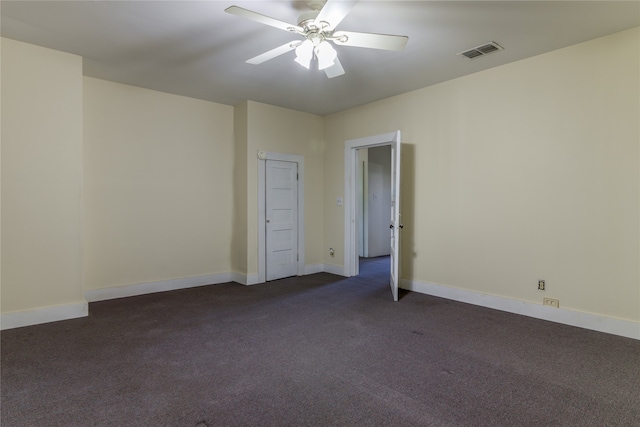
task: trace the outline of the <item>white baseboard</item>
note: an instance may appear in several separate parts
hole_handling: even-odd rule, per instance
[[[305,265],[304,270],[304,275],[316,274],[317,273],[326,272],[338,275],[344,276],[344,269],[342,266],[338,266],[325,264],[314,264],[312,265]],[[241,284],[246,285],[256,285],[254,284],[265,283],[259,281],[259,277],[258,274],[245,275],[245,274],[234,272],[230,273],[231,281]]]
[[[251,285],[258,284],[259,282],[259,278],[258,274],[252,274],[248,275],[240,273],[234,272],[232,273],[231,274],[231,281],[244,285]]]
[[[259,280],[259,275],[257,274],[246,275],[246,285],[253,285],[261,283]]]
[[[625,320],[560,308],[555,308],[538,304],[501,297],[419,281],[402,279],[399,284],[401,288],[412,291],[499,310],[554,322],[636,339],[640,340],[640,322]]]
[[[86,300],[82,302],[27,310],[14,312],[3,313],[0,317],[0,328],[2,330],[34,325],[83,317],[88,316],[88,304]]]
[[[246,285],[247,276],[244,274],[235,272],[231,272],[233,273],[230,273],[230,280],[233,282],[241,284]]]
[[[322,264],[315,264],[313,265],[305,265],[304,271],[304,275],[316,274],[317,273],[324,272],[326,267]]]
[[[324,268],[323,271],[329,273],[341,276],[348,277],[343,266],[341,266],[330,264],[324,264]]]
[[[232,279],[232,273],[220,273],[215,274],[153,282],[135,284],[106,288],[85,291],[85,298],[90,302],[100,301],[140,295],[188,288],[223,283],[227,283],[235,280]]]
[[[304,275],[317,274],[315,273],[327,272],[338,275],[344,275],[344,270],[342,266],[338,266],[325,264],[314,264],[312,265],[305,265],[304,270]],[[256,274],[246,275],[241,273],[237,273],[233,272],[235,273],[231,273],[231,281],[245,285],[256,285],[254,284],[265,283],[259,281],[259,276]]]

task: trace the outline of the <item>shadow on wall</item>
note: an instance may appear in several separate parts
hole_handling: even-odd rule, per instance
[[[415,220],[416,216],[415,207],[415,145],[411,144],[402,143],[401,148],[401,199],[400,203],[401,209],[401,217],[400,221],[404,227],[402,230],[400,256],[401,263],[399,275],[401,279],[412,279],[414,276],[414,265],[417,255],[415,251]]]

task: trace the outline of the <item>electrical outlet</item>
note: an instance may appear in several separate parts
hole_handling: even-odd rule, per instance
[[[538,290],[543,290],[544,292],[545,288],[545,280],[539,280],[538,283]]]
[[[332,248],[330,248],[329,251],[330,256],[333,257],[335,256],[335,250]]]
[[[552,307],[559,308],[559,300],[557,299],[547,298],[543,298],[543,305]]]

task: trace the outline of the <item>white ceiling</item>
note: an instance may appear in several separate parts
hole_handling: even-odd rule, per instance
[[[309,10],[305,1],[114,1],[4,1],[0,3],[2,36],[83,56],[85,75],[166,92],[232,105],[247,99],[322,115],[328,114],[616,32],[640,25],[640,1],[381,1],[361,0],[337,28],[342,30],[407,35],[409,40],[404,51],[396,52],[341,46],[335,47],[347,74],[329,80],[322,71],[305,69],[294,62],[295,53],[291,52],[259,65],[246,64],[245,60],[295,39],[295,35],[226,13],[223,9],[235,4],[293,24],[301,13]],[[505,50],[470,61],[455,54],[491,41],[501,44]]]

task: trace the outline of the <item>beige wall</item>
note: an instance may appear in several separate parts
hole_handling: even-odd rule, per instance
[[[234,180],[233,184],[234,192],[233,196],[234,200],[233,232],[232,247],[232,267],[234,272],[247,275],[248,250],[247,247],[248,242],[247,227],[247,211],[248,195],[247,171],[248,163],[247,158],[248,136],[248,103],[244,102],[234,107]]]
[[[333,202],[344,190],[343,141],[401,129],[403,138],[403,212],[402,278],[537,303],[545,296],[560,299],[560,307],[629,320],[640,321],[639,232],[639,140],[640,93],[639,80],[639,33],[637,28],[475,74],[325,117],[326,156],[325,191],[325,243],[339,250],[334,259],[325,255],[325,263],[340,263],[343,258],[343,210]],[[537,291],[537,279],[547,280],[547,292]]]
[[[342,112],[325,118],[250,101],[233,107],[82,77],[81,58],[2,38],[2,313],[83,302],[83,287],[89,290],[228,272],[257,274],[257,150],[303,155],[305,160],[306,265],[342,264],[344,210],[334,202],[344,191],[344,140],[399,130],[403,136],[403,278],[540,304],[543,296],[558,298],[562,307],[621,319],[640,320],[640,142],[639,31],[634,29]],[[548,281],[545,294],[535,290],[538,278]],[[329,246],[337,249],[334,259],[327,254]]]
[[[1,308],[3,313],[80,303],[84,302],[81,273],[82,269],[81,251],[82,137],[82,61],[80,57],[3,38],[1,42],[2,163],[1,168],[2,193],[1,232],[2,269]]]
[[[258,161],[257,154],[258,150],[300,155],[304,157],[305,179],[305,265],[322,264],[323,230],[323,179],[324,173],[323,118],[319,116],[255,102],[248,101],[248,139],[247,162],[248,197],[247,202],[248,221],[247,274],[258,274],[258,251],[257,247],[258,237],[257,186],[258,180],[257,173]]]
[[[90,78],[84,78],[84,161],[85,199],[85,288],[93,289],[198,276],[231,271],[231,251],[233,204],[233,107]]]

